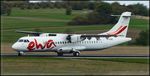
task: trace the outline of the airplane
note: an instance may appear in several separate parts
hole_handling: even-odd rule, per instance
[[[18,31],[16,32],[21,33],[28,34],[28,36],[26,36],[19,38],[19,40],[12,45],[12,48],[16,51],[18,52],[18,56],[22,56],[25,52],[56,52],[58,56],[62,56],[65,54],[73,54],[73,56],[79,56],[81,51],[92,51],[101,50],[112,47],[113,46],[132,40],[132,38],[128,37],[126,37],[129,23],[131,15],[131,12],[123,12],[120,17],[118,21],[109,31],[97,34],[76,34],[58,33],[45,33],[41,32],[25,31]],[[29,36],[30,35],[32,36]]]

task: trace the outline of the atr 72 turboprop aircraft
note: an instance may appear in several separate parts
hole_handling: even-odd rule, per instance
[[[82,51],[92,51],[105,49],[122,43],[127,42],[131,40],[131,38],[126,37],[127,32],[130,19],[131,15],[131,12],[123,12],[121,15],[119,20],[116,25],[115,25],[108,31],[103,33],[97,34],[72,34],[54,33],[43,33],[39,32],[25,31],[16,31],[20,33],[31,34],[32,36],[27,35],[29,36],[22,37],[15,43],[12,46],[12,48],[16,50],[18,52],[18,56],[23,55],[25,51],[26,52],[55,52],[59,55],[57,56],[63,56],[63,54],[70,53],[72,53],[74,57],[75,56],[79,56],[81,50]]]

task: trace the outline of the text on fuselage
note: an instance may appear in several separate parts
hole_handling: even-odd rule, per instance
[[[55,45],[53,40],[50,40],[46,41],[44,45],[43,46],[40,42],[39,44],[35,38],[33,42],[32,40],[28,45],[27,49],[30,51],[36,49],[43,49],[48,48],[52,49],[53,48],[57,46]]]

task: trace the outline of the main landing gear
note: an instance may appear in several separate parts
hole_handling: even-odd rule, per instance
[[[78,51],[74,52],[73,51],[73,56],[79,56],[80,54],[80,52]]]
[[[80,52],[79,51],[75,51],[71,53],[74,55],[72,56],[79,56],[80,54]],[[63,56],[64,52],[57,52],[57,56]]]

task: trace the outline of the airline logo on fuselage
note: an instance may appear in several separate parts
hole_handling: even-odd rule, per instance
[[[43,46],[40,42],[39,44],[35,38],[34,41],[32,41],[28,44],[27,49],[30,51],[37,49],[43,49],[47,48],[51,49],[55,47],[57,46],[55,45],[53,40],[50,40],[46,41],[44,45]]]

